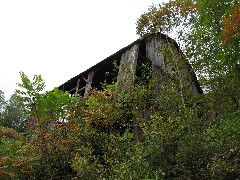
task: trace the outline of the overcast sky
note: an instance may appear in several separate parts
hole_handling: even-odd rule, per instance
[[[47,85],[46,90],[50,90],[54,87],[58,86],[92,66],[139,38],[136,34],[136,22],[138,18],[152,3],[158,4],[164,1],[162,0],[87,0],[83,1],[79,0],[9,0],[0,0],[0,88],[8,99],[17,87],[16,83],[20,82],[20,77],[19,72],[23,70],[31,79],[34,74],[41,74]]]

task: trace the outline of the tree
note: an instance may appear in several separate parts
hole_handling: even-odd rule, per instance
[[[148,12],[142,14],[137,23],[137,33],[143,36],[150,33],[161,32],[169,34],[173,32],[179,43],[180,43],[186,57],[192,63],[193,67],[199,78],[201,84],[206,93],[211,91],[211,99],[214,99],[216,113],[221,114],[224,106],[235,111],[239,106],[240,91],[239,87],[240,81],[239,55],[240,49],[240,40],[239,31],[240,24],[239,5],[239,1],[235,0],[214,0],[210,1],[204,0],[174,0],[159,6],[153,6],[149,8]]]
[[[10,98],[6,103],[4,110],[2,114],[1,123],[1,125],[7,127],[12,128],[19,132],[24,132],[24,131],[26,127],[26,121],[27,117],[25,113],[24,113],[18,97],[17,94],[13,94]]]
[[[1,114],[2,113],[4,109],[6,104],[4,94],[0,89],[0,116]]]
[[[204,0],[174,0],[160,6],[153,6],[149,8],[148,12],[142,14],[137,23],[137,33],[142,36],[150,33],[161,32],[169,34],[173,32],[175,37],[181,45],[187,57],[194,63],[194,67],[201,75],[205,74],[205,76],[210,77],[216,76],[223,73],[232,72],[239,60],[238,58],[239,54],[239,29],[240,25],[239,14],[239,2],[236,0],[214,0],[210,1]]]
[[[196,162],[195,167],[199,166],[203,173],[197,172],[199,169],[190,168],[185,170],[197,175],[198,177],[207,178],[199,175],[206,173],[208,178],[219,178],[228,177],[233,179],[239,176],[239,171],[236,171],[234,167],[238,167],[238,163],[236,163],[236,155],[230,158],[229,151],[234,151],[240,148],[238,143],[232,143],[240,137],[233,125],[239,123],[240,101],[240,88],[239,64],[240,40],[239,31],[240,25],[239,4],[239,0],[213,0],[209,1],[205,0],[175,0],[160,6],[152,6],[146,13],[142,14],[137,23],[137,31],[141,36],[156,32],[161,32],[169,34],[174,32],[177,39],[184,51],[185,55],[192,64],[197,73],[205,93],[202,98],[198,103],[201,107],[198,113],[202,115],[196,119],[205,123],[200,126],[196,124],[194,126],[202,130],[197,134],[191,132],[194,140],[189,139],[190,134],[186,134],[186,139],[182,141],[186,146],[179,149],[179,154],[183,162],[186,151],[192,157],[192,162]],[[201,157],[201,152],[205,152],[208,158]],[[208,164],[211,172],[205,169],[204,164]],[[192,147],[200,154],[194,155]],[[189,162],[185,161],[183,166],[190,166]],[[200,150],[196,142],[204,147]],[[191,142],[191,148],[186,148],[188,143]],[[217,147],[215,143],[221,144],[221,148]],[[213,162],[208,161],[209,157],[213,159]],[[196,158],[202,159],[199,161],[193,160]],[[221,172],[216,169],[221,167]],[[232,167],[231,171],[226,167]]]
[[[23,81],[27,80],[27,88],[19,90],[28,113],[36,126],[27,132],[33,135],[29,140],[13,140],[3,139],[0,143],[0,148],[3,149],[0,164],[0,178],[32,179],[39,177],[46,179],[69,179],[73,178],[86,179],[161,179],[218,179],[226,177],[239,175],[238,151],[240,147],[240,140],[239,110],[226,112],[220,116],[215,115],[213,109],[214,104],[210,95],[191,96],[183,91],[183,95],[189,97],[186,105],[177,91],[179,87],[177,82],[163,84],[157,96],[153,96],[152,88],[153,80],[137,84],[127,91],[117,93],[115,84],[103,87],[104,91],[92,90],[87,99],[55,89],[49,92],[42,92],[32,93],[36,89],[31,87],[32,81],[25,75]],[[134,142],[132,130],[133,122],[142,117],[142,110],[148,111],[148,121],[137,124],[142,128],[143,137],[139,142]],[[42,79],[34,85],[38,88],[38,83],[42,84]],[[32,94],[26,98],[25,94]]]
[[[25,128],[25,121],[27,117],[24,113],[18,97],[16,93],[13,94],[8,101],[5,101],[3,92],[1,90],[0,92],[1,95],[0,100],[0,125],[3,126],[15,129],[16,130],[19,132],[23,132]]]

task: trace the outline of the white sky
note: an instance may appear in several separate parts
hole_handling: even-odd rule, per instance
[[[137,39],[136,30],[136,23],[137,19],[152,3],[157,4],[167,0],[87,0],[83,1],[79,0],[9,0],[0,0],[0,90],[4,91],[6,98],[9,98],[17,87],[16,83],[20,83],[20,77],[19,72],[23,71],[31,78],[36,74],[41,74],[47,85],[46,90],[50,90],[54,87],[58,86],[109,56]]]

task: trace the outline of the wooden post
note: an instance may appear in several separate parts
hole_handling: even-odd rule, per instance
[[[80,79],[78,79],[76,88],[75,95],[78,94],[78,90],[80,81]]]
[[[94,75],[94,71],[91,71],[88,75],[88,77],[85,88],[84,98],[88,97],[89,95],[89,91],[90,91],[92,87],[91,88],[92,80]]]
[[[165,82],[167,79],[166,73],[164,71],[166,68],[164,57],[163,53],[160,51],[159,46],[162,46],[164,43],[162,39],[158,39],[158,37],[154,37],[152,38],[147,40],[146,47],[146,58],[150,60],[152,64],[153,78],[155,82],[154,87],[155,92],[159,91],[161,84]]]
[[[123,91],[125,91],[133,87],[135,79],[136,73],[136,69],[138,56],[139,50],[139,44],[136,44],[122,54],[120,63],[118,75],[117,79],[118,85],[117,90],[118,92]],[[136,119],[133,123],[133,127],[134,137],[135,142],[139,140],[139,129],[138,124],[139,124],[137,120]]]
[[[135,79],[136,72],[136,68],[138,56],[139,48],[139,44],[135,44],[128,50],[122,54],[119,69],[118,76],[117,78],[118,86],[117,90],[119,91],[126,90],[132,87]]]

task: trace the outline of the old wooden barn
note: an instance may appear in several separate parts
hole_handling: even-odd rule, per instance
[[[151,65],[152,71],[157,79],[158,86],[163,82],[173,79],[178,79],[180,83],[179,86],[188,86],[189,90],[193,91],[195,93],[202,93],[202,90],[198,82],[195,74],[192,70],[190,64],[186,61],[181,52],[178,45],[174,40],[163,34],[159,33],[157,34],[153,34],[147,37],[141,38],[137,40],[108,57],[85,71],[72,78],[60,86],[59,85],[59,89],[70,92],[72,94],[78,93],[85,97],[87,97],[90,89],[93,88],[101,90],[101,84],[105,82],[110,84],[114,79],[118,81],[118,90],[126,89],[130,87],[134,84],[136,77],[141,77],[143,72],[141,68],[143,64],[150,63]]]

